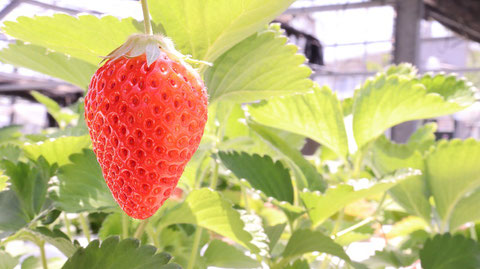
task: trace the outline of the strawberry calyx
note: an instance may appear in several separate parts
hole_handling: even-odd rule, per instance
[[[133,58],[145,54],[146,56],[147,65],[149,66],[157,60],[161,56],[163,52],[167,54],[169,58],[180,62],[189,67],[185,62],[192,64],[203,64],[211,66],[212,64],[208,62],[194,59],[192,59],[190,55],[184,55],[175,49],[173,42],[167,37],[160,35],[138,34],[134,34],[128,37],[126,42],[106,56],[102,62],[108,59],[115,60],[122,57]]]

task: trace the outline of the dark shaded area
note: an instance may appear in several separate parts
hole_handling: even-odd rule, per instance
[[[321,42],[315,37],[311,35],[297,29],[285,23],[281,23],[281,28],[285,30],[286,35],[289,37],[294,37],[298,40],[299,39],[305,39],[305,44],[303,49],[304,53],[307,58],[309,63],[311,64],[324,65],[323,52],[323,48]]]
[[[84,90],[77,87],[66,83],[53,80],[36,78],[13,74],[0,73],[0,96],[9,97],[11,98],[11,105],[15,104],[18,98],[25,99],[33,102],[37,102],[30,93],[32,91],[37,91],[49,97],[57,102],[62,107],[71,105],[76,102],[79,98],[83,96]],[[50,127],[54,127],[58,125],[51,115],[47,113],[48,125]],[[14,116],[13,112],[10,116],[10,123],[14,122]]]
[[[424,0],[425,6],[425,19],[432,19],[436,20],[451,30],[460,35],[477,42],[480,42],[480,0]]]

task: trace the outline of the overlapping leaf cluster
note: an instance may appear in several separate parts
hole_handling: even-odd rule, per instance
[[[103,180],[100,168],[91,148],[84,121],[81,101],[65,109],[39,93],[31,94],[44,105],[60,126],[34,135],[22,135],[15,126],[0,129],[0,236],[4,245],[14,240],[30,240],[42,248],[45,243],[55,246],[69,258],[63,268],[176,268],[173,262],[188,268],[224,267],[231,268],[314,268],[333,261],[344,268],[373,268],[408,266],[420,257],[425,268],[460,268],[475,268],[478,264],[478,244],[464,235],[428,237],[434,233],[461,232],[465,223],[477,223],[480,218],[475,206],[480,200],[480,142],[472,139],[436,142],[434,137],[435,125],[429,124],[419,128],[406,144],[395,144],[383,136],[386,130],[402,122],[446,115],[462,110],[474,102],[474,88],[466,81],[450,75],[418,75],[413,67],[406,65],[395,66],[366,81],[351,98],[341,101],[331,89],[319,86],[310,79],[311,71],[294,45],[290,44],[277,24],[267,24],[286,9],[294,0],[218,0],[151,1],[149,5],[156,30],[170,37],[182,53],[214,64],[196,66],[204,77],[210,97],[209,118],[201,146],[186,168],[179,185],[181,193],[169,200],[145,227],[145,234],[137,236],[142,242],[129,239],[141,225],[125,216],[115,203]],[[130,18],[120,20],[113,17],[55,15],[51,17],[18,18],[16,22],[4,22],[3,31],[18,41],[0,51],[0,61],[47,74],[85,89],[102,56],[119,46],[132,33],[140,32],[142,23]],[[394,224],[385,238],[401,237],[405,239],[400,246],[389,246],[362,263],[354,262],[343,248],[353,242],[371,238],[379,224]],[[306,157],[300,152],[307,138],[319,143],[321,148],[312,156]],[[475,261],[443,263],[441,259],[457,259],[464,252],[448,250],[450,245],[470,250],[464,254]],[[12,269],[20,260],[1,250],[0,264]],[[81,233],[89,239],[92,232],[100,237],[83,248],[72,240]],[[23,260],[22,267],[40,265],[39,257],[31,256]],[[433,255],[439,251],[446,252],[444,256]],[[46,261],[54,265],[58,260]]]

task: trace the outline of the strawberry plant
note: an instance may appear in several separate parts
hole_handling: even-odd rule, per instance
[[[145,17],[144,23],[128,18],[63,15],[24,17],[3,24],[2,30],[17,41],[0,51],[1,62],[30,69],[71,83],[85,90],[85,97],[66,109],[38,92],[31,92],[34,98],[45,105],[59,127],[46,129],[37,134],[22,134],[20,125],[0,128],[0,268],[201,268],[395,268],[413,266],[426,268],[480,268],[479,220],[480,184],[480,142],[473,139],[444,141],[435,141],[436,124],[424,124],[403,144],[396,144],[383,135],[389,128],[406,121],[428,119],[461,111],[476,101],[476,90],[469,82],[450,74],[418,74],[415,68],[407,64],[393,66],[371,78],[357,88],[351,98],[340,100],[328,86],[321,87],[310,79],[311,71],[295,46],[290,44],[278,25],[269,23],[295,0],[201,0],[167,1],[151,0],[141,1]],[[321,145],[313,156],[304,156],[300,151],[308,137]],[[369,245],[381,241],[381,249],[358,258],[359,244]],[[100,56],[106,56],[106,63],[99,64]],[[61,252],[52,257],[52,248]]]

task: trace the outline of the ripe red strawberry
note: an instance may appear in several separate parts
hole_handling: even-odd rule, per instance
[[[118,204],[130,217],[144,219],[152,216],[171,194],[183,172],[185,166],[197,149],[201,139],[207,119],[207,94],[203,82],[196,71],[187,64],[164,38],[144,35],[135,35],[109,56],[110,60],[97,70],[91,81],[85,101],[85,117],[92,141],[94,151],[102,169],[105,180]]]

